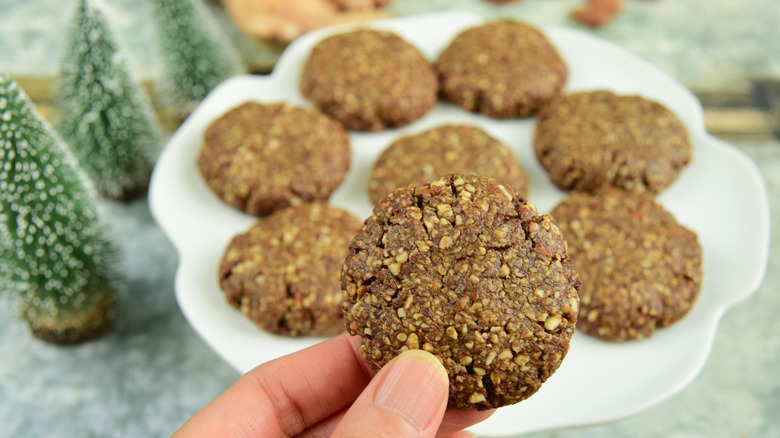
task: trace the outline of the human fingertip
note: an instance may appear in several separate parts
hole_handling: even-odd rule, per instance
[[[440,361],[434,356],[422,350],[409,350],[402,353],[386,365],[388,371],[384,374],[375,394],[373,400],[374,405],[391,412],[399,417],[417,430],[423,430],[433,421],[440,418],[448,396],[449,379],[446,371]]]

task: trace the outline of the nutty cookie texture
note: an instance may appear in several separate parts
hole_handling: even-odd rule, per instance
[[[339,284],[339,273],[351,239],[361,228],[360,221],[347,212],[324,203],[312,203],[280,210],[260,220],[247,231],[234,237],[227,247],[219,267],[219,282],[228,302],[239,309],[262,329],[274,333],[291,336],[311,335],[320,336],[334,335],[344,330],[342,315],[344,296]]]
[[[674,217],[648,194],[632,193],[612,188],[593,194],[573,192],[551,211],[569,244],[569,252],[581,278],[579,321],[576,327],[582,332],[608,341],[626,341],[650,337],[655,329],[671,325],[688,313],[694,304],[700,289],[702,277],[702,252],[695,233],[678,224]]]
[[[460,33],[440,54],[436,66],[441,84],[441,93],[444,98],[467,110],[482,113],[495,118],[527,117],[533,115],[549,100],[560,93],[567,81],[568,69],[555,48],[545,35],[533,26],[513,20],[498,20],[468,29]]]
[[[301,108],[284,103],[261,104],[250,100],[230,110],[209,125],[204,135],[204,141],[197,159],[198,168],[212,191],[225,202],[238,209],[256,216],[266,215],[278,209],[307,202],[325,201],[342,180],[350,165],[349,141],[342,125],[314,109]]]
[[[659,193],[673,182],[687,163],[691,160],[691,147],[686,129],[676,115],[659,103],[639,96],[621,96],[608,91],[590,91],[571,94],[554,99],[539,115],[534,142],[535,152],[540,162],[550,175],[552,181],[559,189],[593,192],[604,186],[613,186],[632,191]]]
[[[391,32],[365,29],[331,36],[318,43],[312,50],[302,69],[300,88],[303,95],[322,111],[343,123],[347,129],[363,131],[377,131],[390,127],[400,127],[419,119],[433,107],[437,99],[438,83],[434,69],[417,48]]]
[[[376,204],[395,189],[413,183],[424,184],[447,174],[472,174],[494,178],[501,183],[512,186],[521,193],[527,193],[528,183],[526,174],[519,161],[508,146],[477,127],[462,125],[445,125],[414,135],[403,137],[393,142],[378,158],[369,177],[368,190],[371,201]]]
[[[358,235],[353,239],[341,272],[341,285],[347,296],[345,324],[349,333],[363,337],[359,349],[369,365],[376,371],[406,349],[423,349],[437,356],[442,362],[450,378],[450,407],[488,409],[516,403],[532,395],[557,369],[566,355],[577,318],[579,280],[566,252],[566,243],[550,215],[542,215],[515,190],[484,177],[448,175],[425,185],[412,185],[396,190],[378,204]]]

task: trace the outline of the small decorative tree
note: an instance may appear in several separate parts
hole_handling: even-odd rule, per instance
[[[55,92],[59,118],[57,128],[102,196],[118,200],[130,200],[144,194],[147,189],[155,157],[161,144],[157,120],[140,86],[132,80],[129,70],[103,14],[89,5],[86,0],[81,0],[69,30],[58,82]]]
[[[76,343],[100,336],[112,328],[115,318],[115,279],[112,268],[116,253],[105,234],[105,227],[98,214],[94,191],[67,147],[48,124],[35,113],[34,105],[14,81],[0,73],[0,279],[3,289],[12,289],[21,293],[22,312],[34,335],[47,341],[60,344]]]
[[[156,24],[163,68],[160,84],[160,93],[171,108],[181,116],[189,114],[195,107],[215,86],[228,77],[245,72],[245,67],[228,38],[208,13],[202,1],[184,0],[152,0],[153,14]]]

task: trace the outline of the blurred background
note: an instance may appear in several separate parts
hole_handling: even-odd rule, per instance
[[[773,226],[780,226],[780,18],[780,3],[776,0],[721,1],[713,0],[629,0],[621,1],[549,0],[496,1],[478,0],[401,0],[370,2],[339,0],[303,1],[224,0],[204,2],[210,17],[238,51],[251,74],[269,73],[286,44],[304,31],[338,22],[457,9],[492,17],[513,17],[540,26],[571,27],[603,38],[640,56],[690,88],[703,104],[707,130],[743,151],[757,163],[769,193]],[[121,270],[127,278],[128,290],[120,296],[117,328],[102,339],[74,347],[54,347],[31,337],[11,299],[0,296],[0,437],[107,436],[167,436],[234,381],[239,375],[202,342],[178,310],[173,288],[177,254],[152,219],[145,197],[129,203],[101,201],[110,219],[111,232],[123,252]],[[637,415],[613,423],[586,428],[539,433],[537,437],[780,437],[780,377],[775,369],[780,360],[780,297],[780,243],[773,233],[766,279],[757,293],[727,313],[722,320],[707,364],[693,383],[669,399]],[[78,0],[0,0],[0,72],[10,75],[29,94],[45,117],[51,114],[52,92],[63,48],[63,38]],[[107,15],[134,75],[147,91],[167,136],[175,130],[182,118],[165,107],[154,94],[161,63],[153,43],[156,37],[149,2],[133,0],[94,0]]]

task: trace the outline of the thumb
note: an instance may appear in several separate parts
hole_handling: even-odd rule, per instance
[[[422,350],[410,350],[402,353],[383,367],[349,409],[335,431],[332,437],[367,437],[430,438],[435,436],[447,406],[449,380],[447,373],[439,360],[434,356]]]

